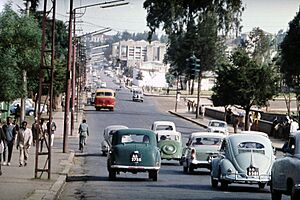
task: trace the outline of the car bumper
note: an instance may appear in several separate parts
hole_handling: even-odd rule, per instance
[[[222,179],[228,181],[232,183],[244,183],[248,184],[263,183],[267,183],[267,182],[271,181],[271,176],[269,175],[251,176],[249,176],[245,174],[231,174],[229,175],[224,175],[223,174]]]
[[[160,166],[132,166],[116,165],[111,165],[110,168],[122,171],[130,171],[137,172],[141,171],[139,172],[154,170],[159,170],[160,168]]]
[[[206,161],[192,160],[190,164],[190,166],[192,166],[194,168],[211,168],[211,160]]]

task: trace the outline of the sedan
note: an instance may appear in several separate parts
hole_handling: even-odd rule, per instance
[[[259,188],[262,189],[271,181],[271,168],[275,159],[273,148],[270,139],[260,134],[252,133],[244,133],[240,134],[236,134],[228,136],[223,140],[218,157],[213,159],[212,162],[211,183],[212,187],[217,187],[220,181],[222,189],[226,189],[230,183],[251,184],[258,184]]]

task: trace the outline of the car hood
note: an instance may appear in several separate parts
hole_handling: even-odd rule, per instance
[[[271,167],[273,163],[273,159],[272,155],[268,156],[261,153],[256,153],[252,151],[248,152],[239,153],[235,158],[234,163],[233,163],[236,169],[239,173],[246,173],[249,166],[252,166],[258,168],[260,174],[269,174]]]

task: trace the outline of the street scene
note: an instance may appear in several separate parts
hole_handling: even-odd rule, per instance
[[[0,199],[6,200],[25,199],[29,200],[102,199],[180,199],[293,200],[300,199],[300,115],[299,108],[300,91],[299,86],[300,2],[288,0],[284,4],[279,0],[270,1],[264,0],[181,1],[175,0],[116,0],[110,1],[90,0],[86,1],[70,0],[59,1],[19,0],[2,0],[0,4],[0,107]]]

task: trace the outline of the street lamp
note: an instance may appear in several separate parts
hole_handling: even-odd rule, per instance
[[[124,2],[126,0],[117,0],[87,5],[78,7],[73,9],[73,0],[70,0],[70,12],[69,17],[68,38],[68,51],[67,72],[67,77],[66,92],[65,105],[64,126],[63,148],[63,152],[66,153],[67,149],[67,143],[69,132],[69,122],[70,100],[70,94],[71,76],[73,79],[75,78],[74,74],[75,74],[74,60],[72,64],[71,60],[72,61],[72,55],[74,55],[75,50],[75,49],[76,48],[72,49],[72,18],[74,14],[74,39],[75,37],[75,16],[76,10],[90,7],[99,6],[101,7],[99,8],[106,8],[120,6],[129,4],[129,2]],[[72,100],[72,112],[71,125],[73,125],[74,121],[74,112],[75,81],[74,79],[72,82],[72,95],[73,93]],[[71,132],[72,136],[72,132],[74,127],[72,127]],[[123,2],[124,3],[117,3],[119,2]],[[73,56],[73,60],[74,59],[76,58]],[[72,65],[73,63],[73,68],[72,69]]]

